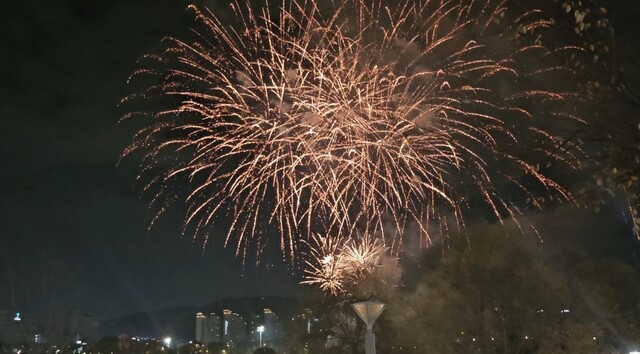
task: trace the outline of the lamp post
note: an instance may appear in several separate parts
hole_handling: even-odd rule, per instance
[[[373,325],[384,309],[384,304],[380,302],[372,301],[365,301],[352,304],[353,308],[358,315],[366,324],[367,328],[365,336],[365,354],[376,354],[375,343],[375,336],[372,330]]]
[[[264,331],[264,325],[261,325],[257,327],[257,330],[259,334],[259,347],[262,347],[262,335]]]

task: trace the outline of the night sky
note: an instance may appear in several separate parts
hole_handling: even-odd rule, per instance
[[[54,255],[73,265],[77,274],[72,285],[82,291],[79,308],[106,318],[134,312],[183,305],[202,305],[227,296],[262,295],[293,295],[299,290],[297,281],[276,257],[273,267],[244,268],[232,250],[210,247],[203,253],[202,244],[180,236],[182,223],[180,210],[173,210],[150,232],[147,227],[153,215],[136,184],[137,159],[126,159],[118,164],[119,157],[135,130],[130,125],[117,123],[121,114],[116,105],[127,93],[126,79],[135,68],[139,56],[158,48],[162,36],[184,34],[191,23],[184,0],[61,0],[57,1],[18,1],[3,5],[1,13],[0,99],[0,254],[10,263]],[[556,217],[565,221],[559,232],[589,232],[596,234],[608,230],[623,236],[628,230],[620,216],[618,206],[590,224],[584,222],[588,217],[572,214],[572,218]]]
[[[254,295],[290,295],[297,289],[295,280],[276,259],[274,271],[243,266],[230,250],[208,247],[203,255],[201,243],[181,236],[180,209],[166,215],[152,231],[146,230],[153,215],[135,182],[137,167],[135,158],[118,163],[119,156],[134,132],[131,126],[117,124],[120,114],[116,104],[127,94],[126,78],[136,67],[137,58],[157,47],[163,36],[179,34],[187,30],[190,19],[186,11],[187,2],[173,0],[125,1],[96,1],[71,0],[51,2],[22,2],[10,11],[3,9],[3,46],[0,69],[0,122],[2,171],[0,178],[0,251],[12,264],[31,257],[62,257],[78,274],[74,286],[87,295],[81,297],[81,306],[85,311],[108,317],[139,311],[179,305],[201,305],[225,296]]]

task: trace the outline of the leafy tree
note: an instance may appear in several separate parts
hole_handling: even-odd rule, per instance
[[[266,347],[262,347],[253,351],[253,354],[276,354],[276,352],[274,349]]]
[[[204,345],[198,342],[192,342],[185,344],[179,348],[178,353],[181,354],[195,354],[206,353],[208,349],[207,346]],[[220,353],[222,348],[218,350],[211,350],[211,353]],[[217,349],[219,348],[216,346],[211,346],[211,349]]]
[[[562,260],[568,250],[551,250],[542,246],[534,236],[517,234],[507,238],[501,228],[485,226],[470,229],[471,236],[453,236],[441,245],[430,250],[416,266],[422,274],[414,284],[408,284],[388,305],[388,316],[395,330],[396,347],[401,343],[403,351],[409,353],[433,352],[444,353],[477,352],[508,353],[601,353],[627,349],[624,338],[637,338],[640,333],[633,321],[637,315],[636,299],[640,296],[640,287],[628,283],[638,281],[638,272],[618,261],[602,261],[583,254],[575,253],[570,264]],[[626,290],[620,294],[621,285]]]
[[[566,108],[585,122],[577,130],[575,125],[565,135],[567,142],[577,142],[586,154],[582,164],[585,172],[575,183],[574,194],[583,204],[591,206],[597,211],[610,200],[606,194],[627,200],[629,204],[629,218],[637,235],[640,235],[638,212],[640,205],[640,110],[640,54],[636,49],[636,36],[630,29],[635,28],[636,14],[640,9],[639,2],[627,0],[614,1],[600,0],[564,0],[544,3],[536,2],[536,6],[542,6],[554,21],[554,28],[541,40],[557,42],[556,46],[577,46],[581,51],[561,60],[563,65],[572,68],[577,85],[576,92],[580,102]]]
[[[122,343],[118,337],[103,337],[94,343],[89,345],[87,349],[88,353],[121,353],[124,349]]]
[[[25,342],[32,339],[34,334],[41,334],[49,344],[64,345],[69,344],[78,332],[88,330],[88,328],[80,328],[69,318],[76,313],[80,299],[86,294],[85,289],[77,285],[78,269],[61,256],[47,252],[36,250],[27,257],[11,257],[0,250],[0,307],[21,313],[23,318],[22,333],[16,334],[12,340]]]
[[[293,337],[291,343],[292,349],[296,349],[296,352],[313,354],[344,353],[359,353],[364,339],[364,327],[348,303],[342,298],[312,290],[306,294],[306,298],[304,302],[305,306],[313,310],[313,322],[311,328],[311,333],[304,333],[298,332],[298,335]]]

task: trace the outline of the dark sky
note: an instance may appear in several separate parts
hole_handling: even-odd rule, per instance
[[[161,38],[166,35],[178,35],[188,30],[190,19],[185,9],[188,2],[179,0],[60,0],[56,1],[17,1],[4,5],[0,15],[0,147],[0,254],[10,263],[54,255],[72,264],[79,276],[73,284],[86,293],[81,302],[83,310],[105,317],[112,317],[132,312],[181,305],[201,305],[226,296],[251,295],[290,295],[298,290],[297,281],[278,263],[274,268],[244,269],[231,250],[209,247],[203,255],[201,244],[180,237],[181,221],[177,211],[163,219],[155,229],[147,232],[147,226],[153,214],[135,186],[136,160],[126,160],[117,165],[120,154],[134,132],[126,125],[118,125],[119,114],[117,104],[127,91],[125,82],[140,56],[157,48]],[[601,227],[591,232],[602,232],[612,223],[618,223],[615,233],[624,233],[625,225],[620,226],[614,209],[602,222],[591,221]],[[576,229],[569,226],[558,228],[564,232]],[[581,233],[590,225],[582,223]]]
[[[147,209],[146,201],[140,199],[141,190],[135,186],[136,160],[126,160],[117,165],[118,157],[134,133],[127,125],[117,125],[120,113],[116,106],[127,91],[126,80],[141,55],[156,48],[162,36],[180,34],[188,29],[189,19],[184,1],[171,0],[117,1],[66,0],[46,2],[14,2],[21,4],[3,5],[2,24],[2,54],[0,58],[0,159],[2,163],[0,175],[0,252],[12,263],[32,257],[62,257],[66,263],[72,264],[80,278],[75,284],[87,294],[81,303],[86,311],[109,317],[136,311],[179,305],[199,305],[229,295],[287,295],[296,291],[296,280],[285,271],[268,271],[262,268],[259,274],[251,266],[244,270],[232,251],[209,247],[202,255],[202,245],[180,237],[181,223],[178,213],[170,214],[152,231],[146,230],[153,213]]]

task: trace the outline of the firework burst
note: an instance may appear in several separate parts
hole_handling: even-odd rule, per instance
[[[125,117],[143,115],[152,122],[137,133],[124,155],[143,150],[140,178],[146,181],[161,214],[167,203],[182,197],[174,189],[177,184],[186,187],[187,212],[184,224],[207,241],[216,219],[232,219],[224,243],[234,242],[239,255],[251,248],[262,249],[268,238],[263,236],[269,225],[278,229],[281,252],[295,259],[300,241],[318,233],[326,235],[378,235],[394,252],[400,249],[402,231],[409,223],[418,225],[420,241],[429,243],[428,223],[445,223],[451,217],[461,224],[466,209],[482,202],[499,218],[519,215],[524,199],[535,201],[539,192],[569,200],[569,193],[535,166],[539,158],[570,166],[573,160],[562,140],[549,130],[560,120],[576,120],[564,107],[568,94],[549,89],[549,80],[569,70],[551,63],[558,51],[550,51],[539,42],[538,32],[550,24],[535,10],[512,16],[505,1],[438,0],[362,1],[281,0],[277,7],[233,3],[236,23],[224,23],[212,12],[191,7],[198,24],[193,42],[169,37],[161,54],[145,56],[142,68],[132,78],[148,75],[159,80],[124,102],[149,102],[148,108],[135,109]],[[327,259],[331,273],[337,266]],[[500,193],[511,186],[508,198]]]
[[[315,235],[308,241],[303,241],[309,247],[309,253],[305,258],[304,277],[300,284],[316,285],[323,291],[336,295],[348,293],[350,288],[362,280],[372,275],[380,265],[381,258],[386,255],[389,249],[379,239],[375,239],[367,235],[360,237],[347,239],[340,237],[326,237]]]
[[[324,237],[317,235],[308,241],[304,241],[309,247],[309,253],[305,259],[305,276],[301,284],[316,285],[323,291],[335,294],[344,292],[344,284],[347,273],[346,264],[340,260],[339,255],[343,245],[343,239],[334,237]]]

